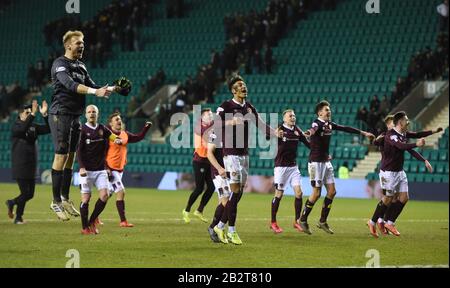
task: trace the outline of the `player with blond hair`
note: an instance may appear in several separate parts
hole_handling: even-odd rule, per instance
[[[78,143],[80,135],[80,130],[81,124],[79,119],[82,114],[86,104],[86,95],[91,94],[97,97],[106,98],[114,91],[118,92],[118,87],[106,85],[102,87],[96,84],[91,78],[88,72],[85,64],[81,61],[85,46],[83,33],[80,31],[67,31],[64,35],[62,41],[65,51],[64,55],[56,59],[53,63],[51,70],[52,85],[54,90],[49,111],[49,122],[55,154],[52,166],[52,182],[53,200],[50,207],[57,215],[60,220],[68,220],[70,216],[79,216],[80,214],[75,208],[72,201],[68,198],[72,178],[73,166]]]

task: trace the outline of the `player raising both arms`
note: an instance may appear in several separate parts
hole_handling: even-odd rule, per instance
[[[321,188],[324,183],[328,194],[324,199],[320,220],[317,227],[332,235],[334,232],[330,228],[327,222],[327,218],[331,208],[331,205],[336,194],[333,168],[329,158],[329,145],[333,130],[342,131],[355,134],[360,134],[370,139],[374,138],[374,134],[351,127],[339,125],[331,121],[331,113],[330,104],[326,101],[322,101],[316,105],[315,111],[318,117],[312,124],[312,128],[306,131],[305,135],[310,137],[310,153],[309,157],[308,170],[313,191],[306,203],[300,221],[300,226],[306,234],[311,234],[307,220],[310,213],[314,205],[319,198],[321,193]]]
[[[248,90],[243,78],[238,75],[233,75],[228,82],[228,87],[233,96],[233,98],[222,103],[217,110],[217,114],[221,119],[223,150],[225,169],[229,178],[231,193],[225,209],[228,214],[228,232],[225,237],[224,228],[225,223],[220,222],[213,228],[221,241],[225,242],[224,238],[228,237],[233,244],[240,245],[242,242],[236,231],[235,225],[237,214],[237,206],[243,192],[243,189],[247,181],[249,165],[248,150],[248,144],[249,122],[255,122],[258,128],[268,135],[273,136],[282,137],[283,132],[270,127],[261,120],[254,106],[247,101]]]
[[[398,199],[401,193],[396,193],[388,190],[389,186],[387,184],[389,183],[386,178],[386,173],[380,168],[380,183],[384,195],[378,204],[371,219],[367,223],[371,235],[378,239],[379,236],[375,227],[376,225],[382,234],[387,234],[389,231],[396,236],[400,235],[394,224],[401,212],[409,197],[403,197],[403,203]],[[441,132],[443,129],[440,127],[435,130],[416,132],[406,131],[404,135],[406,139],[413,138],[419,138],[426,137],[435,133]],[[382,156],[381,163],[385,162],[384,146],[386,133],[381,133],[375,140],[373,144],[379,147]],[[430,173],[434,170],[431,165],[420,153],[412,149],[405,150],[418,160],[423,162]],[[384,120],[386,125],[387,131],[391,131],[395,127],[394,122],[394,115],[388,115]]]
[[[106,98],[114,91],[119,91],[119,86],[102,86],[96,85],[90,77],[86,67],[84,63],[79,60],[83,57],[84,47],[84,36],[82,32],[78,31],[67,31],[63,37],[63,42],[65,54],[54,61],[51,70],[51,74],[52,84],[54,91],[49,111],[49,122],[55,153],[52,168],[52,181],[53,201],[50,207],[57,215],[62,220],[68,220],[69,215],[75,216],[79,216],[79,212],[75,208],[69,198],[69,193],[72,176],[72,170],[80,134],[80,123],[79,119],[85,107],[85,102],[86,94],[91,94],[100,97]]]
[[[276,216],[280,202],[282,198],[286,185],[290,184],[295,193],[295,198],[294,202],[295,212],[294,228],[303,233],[303,231],[299,223],[302,205],[301,175],[296,162],[298,145],[302,141],[306,147],[310,148],[309,143],[300,128],[295,125],[296,121],[294,110],[289,109],[283,112],[283,123],[280,128],[284,133],[283,137],[278,140],[278,149],[275,161],[274,176],[275,196],[272,201],[271,210],[271,224],[270,228],[276,233],[281,233],[283,230],[277,225]]]
[[[105,164],[105,160],[108,144],[108,140],[112,140],[117,144],[121,145],[121,139],[103,125],[98,123],[98,108],[94,105],[89,105],[86,109],[86,117],[87,121],[81,128],[80,141],[77,153],[79,166],[81,194],[81,199],[80,210],[82,226],[81,234],[99,234],[95,225],[95,221],[104,209],[108,198],[108,177]],[[89,203],[91,196],[92,185],[96,187],[99,193],[99,198],[96,203],[94,209],[88,221],[89,207]]]
[[[125,216],[125,205],[124,201],[125,193],[125,188],[122,181],[123,171],[127,162],[127,144],[131,143],[135,143],[143,140],[147,132],[150,128],[152,124],[151,122],[146,122],[142,130],[139,134],[133,134],[123,129],[123,124],[120,113],[116,112],[108,116],[108,127],[115,135],[121,139],[121,144],[117,144],[112,137],[109,140],[106,157],[106,164],[110,174],[110,192],[116,194],[116,205],[120,219],[119,227],[133,227],[134,225],[128,222]]]

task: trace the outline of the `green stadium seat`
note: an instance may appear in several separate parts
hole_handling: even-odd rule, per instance
[[[440,140],[439,143],[439,148],[442,149],[447,149],[448,147],[448,141],[444,140]]]
[[[429,157],[429,161],[438,161],[439,153],[439,151],[435,150],[431,150],[430,156]]]
[[[423,165],[419,165],[418,172],[421,173],[426,173],[427,171],[426,166],[422,164]]]
[[[434,182],[433,175],[429,174],[425,174],[424,177],[424,182]]]
[[[333,159],[334,158],[342,158],[343,156],[343,148],[341,147],[336,147],[334,151]]]
[[[424,174],[420,173],[419,174],[415,174],[415,181],[413,182],[422,182],[426,181],[424,179]]]
[[[435,169],[435,173],[440,174],[444,174],[445,172],[445,164],[443,163],[438,163],[437,165],[436,163]]]
[[[407,173],[410,172],[410,161],[405,161],[403,167],[404,167],[404,171]]]
[[[404,159],[407,160],[411,160],[412,157],[410,153],[404,153],[404,157],[405,155]]]
[[[448,152],[446,151],[442,151],[442,149],[439,153],[439,161],[448,161]]]
[[[435,174],[433,175],[432,176],[432,182],[437,183],[441,183],[442,181],[442,175]]]

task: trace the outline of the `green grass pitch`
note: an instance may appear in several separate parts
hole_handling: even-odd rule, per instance
[[[193,218],[190,224],[184,224],[181,219],[181,212],[187,200],[190,191],[162,191],[147,189],[127,189],[126,212],[129,221],[135,224],[135,228],[120,228],[114,198],[111,199],[101,217],[105,224],[98,235],[81,235],[79,217],[63,223],[50,211],[51,187],[38,185],[34,198],[27,205],[24,218],[28,223],[24,225],[15,225],[7,218],[5,200],[14,197],[19,189],[14,184],[0,184],[0,215],[0,267],[65,267],[67,261],[66,254],[67,249],[77,249],[80,254],[80,267],[285,267],[330,267],[353,266],[364,267],[369,260],[365,253],[370,249],[379,250],[381,266],[431,265],[448,266],[449,244],[448,223],[449,207],[448,202],[429,202],[409,201],[398,221],[397,226],[402,235],[398,237],[390,236],[375,239],[371,237],[365,224],[376,204],[376,200],[335,199],[329,218],[329,224],[335,231],[335,235],[329,235],[316,228],[312,227],[313,236],[299,233],[292,228],[294,205],[292,197],[283,197],[278,214],[278,221],[284,232],[275,236],[269,229],[271,195],[245,194],[239,204],[237,228],[244,245],[240,246],[212,243],[206,230],[208,225]],[[206,217],[211,218],[218,198],[214,195],[204,212]],[[313,226],[319,217],[322,199],[311,214],[309,222]],[[71,196],[75,203],[79,204],[79,192],[73,186]],[[90,208],[91,212],[98,195],[94,193]]]

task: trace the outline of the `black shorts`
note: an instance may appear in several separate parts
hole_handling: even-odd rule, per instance
[[[194,174],[196,186],[199,187],[204,187],[204,183],[210,183],[210,185],[212,181],[211,172],[211,165],[207,162],[194,161],[196,160],[192,161],[193,165]]]
[[[70,152],[76,152],[78,145],[80,134],[81,129],[80,116],[76,115],[60,114],[49,114],[49,124],[51,132],[53,144],[55,150],[55,154],[62,154],[64,155]]]

